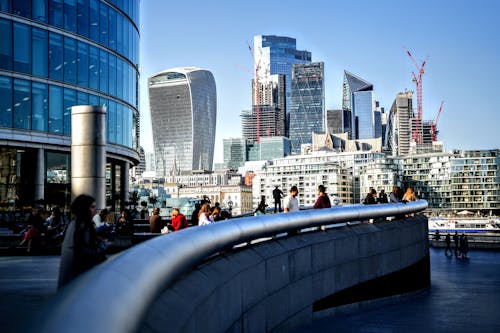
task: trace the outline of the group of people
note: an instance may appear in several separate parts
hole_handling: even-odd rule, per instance
[[[299,193],[297,186],[293,185],[290,189],[288,195],[284,197],[283,204],[283,210],[286,214],[286,212],[293,212],[299,210],[299,202],[297,197]],[[331,202],[329,197],[326,192],[326,187],[323,185],[319,185],[317,189],[318,196],[313,206],[314,209],[321,208],[331,208]],[[275,186],[275,189],[273,190],[274,208],[274,213],[281,212],[282,210],[281,202],[281,198],[283,198],[283,192],[279,188],[279,186]],[[265,196],[262,196],[259,205],[255,211],[256,215],[264,214],[267,206],[265,202]]]
[[[408,187],[405,193],[399,186],[394,186],[388,198],[384,189],[381,189],[378,195],[375,189],[371,187],[363,202],[365,204],[390,203],[406,202],[418,200],[412,187]]]
[[[184,229],[188,227],[188,222],[185,216],[180,212],[178,208],[173,208],[171,215],[171,220],[170,224],[165,224],[162,220],[160,216],[160,208],[155,208],[151,217],[149,218],[150,230],[153,233],[164,233],[172,231],[178,231]]]
[[[42,207],[33,207],[30,216],[28,217],[26,229],[22,233],[22,239],[19,246],[27,246],[27,252],[31,252],[34,247],[40,246],[44,241],[46,246],[56,246],[61,242],[63,234],[67,224],[67,222],[58,206],[56,206],[51,209],[51,214],[45,220],[42,216]]]
[[[451,255],[450,256],[454,254],[456,258],[467,259],[467,255],[469,250],[469,247],[467,235],[462,234],[458,235],[457,231],[451,238],[450,234],[446,234],[445,239],[446,248],[445,249],[445,256]],[[451,243],[452,237],[454,243],[454,249],[452,252]],[[438,231],[436,235],[439,235]],[[437,238],[438,236],[434,237]]]

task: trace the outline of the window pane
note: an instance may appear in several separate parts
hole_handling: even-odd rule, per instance
[[[128,20],[124,18],[123,21],[123,39],[122,37],[123,43],[123,50],[122,54],[127,58],[130,58],[129,53],[129,38],[130,24]]]
[[[54,33],[50,33],[49,36],[49,78],[62,81],[63,77],[63,39],[61,35]]]
[[[64,129],[63,134],[66,135],[71,135],[71,107],[76,105],[76,94],[75,90],[66,88],[64,88],[64,96],[63,117]]]
[[[121,99],[123,99],[123,86],[124,82],[123,67],[123,62],[119,57],[117,60],[117,72],[116,77],[117,89],[117,93],[116,95]]]
[[[31,17],[30,8],[30,1],[24,1],[14,0],[12,3],[12,12],[13,14],[29,18]]]
[[[48,73],[48,60],[47,56],[48,52],[48,34],[46,30],[36,28],[32,28],[32,74],[43,77],[47,77]]]
[[[123,17],[120,13],[117,18],[117,49],[118,53],[123,54]]]
[[[108,93],[108,54],[105,50],[100,50],[100,91],[105,92],[103,93]]]
[[[72,38],[64,37],[64,81],[72,83],[76,83],[76,41]]]
[[[116,143],[116,102],[112,101],[109,102],[109,103],[107,115],[107,121],[108,135],[107,140],[112,143]]]
[[[88,87],[89,83],[89,45],[83,42],[78,41],[78,57],[77,62],[78,66],[78,78],[77,83],[83,86]]]
[[[18,79],[14,79],[14,128],[25,129],[31,129],[31,109],[30,86],[30,81]]]
[[[109,94],[115,96],[116,96],[116,73],[117,69],[116,60],[116,56],[110,53],[109,58]]]
[[[0,0],[0,11],[7,12],[5,13],[10,13],[11,8],[10,4],[11,0]]]
[[[117,14],[115,10],[111,8],[109,10],[109,47],[114,50],[118,49],[117,48],[117,21],[116,23],[117,18]]]
[[[99,97],[95,95],[91,94],[89,96],[89,100],[88,104],[90,105],[97,106],[99,105]]]
[[[99,42],[99,1],[97,0],[89,0],[89,20],[90,18],[89,35],[90,39],[95,40],[93,41]]]
[[[43,22],[47,22],[48,20],[48,7],[47,0],[33,0],[32,3],[32,16],[33,20],[35,20]]]
[[[33,115],[32,122],[32,129],[40,131],[47,131],[48,123],[48,89],[47,84],[32,82],[32,96],[33,104],[32,111]]]
[[[95,89],[95,90],[99,89],[99,49],[93,46],[89,46],[89,88]]]
[[[13,35],[14,45],[14,70],[19,72],[30,73],[31,68],[30,63],[30,50],[31,40],[30,31],[30,27],[24,24],[14,23]]]
[[[82,35],[86,37],[89,37],[89,5],[88,0],[78,0],[77,5],[77,16],[78,30],[78,34]]]
[[[122,104],[118,103],[117,102],[116,117],[116,141],[114,141],[118,144],[123,144],[123,108]]]
[[[4,76],[0,76],[0,127],[12,127],[12,79]]]
[[[13,59],[12,50],[12,25],[10,20],[0,19],[0,36],[2,36],[2,42],[0,42],[0,68],[10,70],[12,69],[12,63]]]
[[[105,3],[100,3],[100,32],[100,43],[106,46],[108,45],[108,7]]]
[[[122,74],[123,80],[123,91],[122,95],[124,100],[128,102],[129,100],[129,89],[128,91],[129,85],[129,67],[127,63],[125,62],[123,62],[123,70]]]
[[[49,88],[49,132],[62,134],[63,130],[63,89],[60,87],[51,85]]]
[[[68,30],[72,32],[76,32],[76,0],[64,0],[64,29]]]
[[[63,0],[49,0],[49,23],[57,27],[63,27]]]
[[[78,91],[80,92],[77,92],[77,105],[89,105],[89,95],[87,93]]]

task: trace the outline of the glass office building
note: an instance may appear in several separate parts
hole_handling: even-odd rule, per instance
[[[316,62],[312,63],[292,65],[292,86],[289,135],[291,145],[292,153],[300,154],[302,144],[312,144],[312,132],[324,132],[326,128],[325,123],[326,121],[324,103],[325,105],[324,84],[324,66],[323,62]]]
[[[109,207],[118,209],[127,197],[128,185],[128,171],[131,164],[138,164],[139,115],[138,108],[139,0],[0,0],[0,201],[3,207],[18,207],[31,205],[42,198],[48,206],[55,205],[67,207],[70,190],[71,107],[75,105],[103,105],[107,107],[106,123],[107,129],[107,188],[106,199]]]
[[[343,95],[342,106],[343,110],[350,114],[351,122],[348,127],[343,130],[349,133],[350,139],[360,139],[375,138],[374,134],[370,136],[369,133],[373,132],[373,101],[373,85],[359,77],[347,71],[344,71],[343,90]]]
[[[173,172],[199,170],[212,170],[215,140],[217,102],[216,97],[216,87],[214,77],[210,71],[194,67],[183,67],[170,69],[156,74],[149,78],[148,82],[154,146],[156,159],[157,177],[165,177]]]

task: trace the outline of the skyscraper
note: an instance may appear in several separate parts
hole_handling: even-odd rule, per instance
[[[224,138],[223,141],[223,156],[225,167],[229,169],[236,170],[241,166],[247,161],[247,140],[242,138]]]
[[[324,95],[324,66],[323,62],[315,62],[313,63],[297,64],[292,66],[292,88],[290,112],[290,125],[289,136],[293,153],[300,153],[301,144],[312,143],[312,132],[324,132],[326,128],[325,124]]]
[[[215,139],[217,105],[216,100],[216,87],[214,77],[210,71],[194,67],[182,67],[169,69],[156,74],[149,78],[148,82],[154,146],[158,176],[164,176],[174,171],[212,170]]]
[[[271,35],[254,36],[254,56],[256,69],[260,78],[264,78],[274,74],[281,74],[285,75],[286,97],[286,115],[288,116],[290,112],[291,80],[292,65],[297,64],[311,62],[311,52],[298,50],[296,48],[296,41],[294,38]]]
[[[413,112],[412,105],[413,93],[410,91],[398,93],[390,110],[388,122],[387,137],[387,144],[389,149],[394,156],[410,154],[410,144],[412,136],[412,126]]]
[[[107,132],[106,174],[108,179],[106,189],[107,206],[119,208],[128,197],[128,177],[130,165],[139,163],[139,116],[137,96],[139,59],[139,0],[119,1],[86,0],[58,1],[35,0],[0,1],[0,202],[11,202],[16,195],[24,206],[42,198],[46,204],[64,206],[69,204],[70,181],[71,107],[75,105],[105,105],[107,109],[106,118]]]

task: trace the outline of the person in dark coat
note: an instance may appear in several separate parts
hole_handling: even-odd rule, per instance
[[[446,246],[445,253],[446,257],[448,255],[448,251],[452,256],[453,252],[451,248],[451,239],[450,234],[446,234],[445,239]]]
[[[456,258],[458,258],[459,252],[459,237],[457,232],[455,232],[454,236],[453,234],[454,248],[454,253]]]
[[[151,233],[160,233],[163,226],[162,227],[162,223],[160,215],[160,208],[155,208],[153,211],[153,215],[151,216],[149,220],[150,228]]]
[[[386,194],[384,189],[381,189],[378,196],[378,201],[377,199],[378,203],[384,204],[382,203],[388,203],[388,199],[387,194]]]
[[[313,206],[314,209],[325,208],[331,208],[331,202],[327,194],[326,193],[326,189],[324,185],[319,185],[317,190],[318,194],[318,198]]]
[[[274,213],[281,212],[281,200],[283,196],[283,192],[280,190],[278,184],[273,191],[274,207]]]
[[[96,235],[92,218],[96,213],[96,206],[94,197],[82,194],[75,198],[71,206],[73,217],[66,230],[61,252],[61,261],[59,273],[58,288],[60,288],[67,284],[79,275],[92,268],[106,259],[105,253],[106,249],[105,243],[101,242]]]

